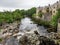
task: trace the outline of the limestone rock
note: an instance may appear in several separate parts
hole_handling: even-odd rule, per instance
[[[34,33],[28,33],[30,34],[26,34],[21,37],[19,42],[20,42],[21,45],[39,45],[40,43],[39,39],[39,35],[37,35]]]
[[[20,38],[19,43],[22,45],[56,45],[54,41],[53,40],[43,36],[41,36],[38,34],[36,33],[38,32],[34,33],[36,32],[32,33],[29,33],[25,34]]]

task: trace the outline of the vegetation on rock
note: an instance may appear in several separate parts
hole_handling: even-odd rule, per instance
[[[11,23],[15,21],[20,21],[23,17],[27,16],[31,17],[32,15],[32,14],[36,13],[36,8],[34,7],[32,8],[27,10],[23,10],[15,9],[17,10],[10,12],[12,11],[8,11],[0,12],[0,25],[4,24],[5,23]]]

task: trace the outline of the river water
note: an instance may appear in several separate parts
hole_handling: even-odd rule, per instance
[[[19,31],[23,30],[21,31],[26,32],[28,32],[28,29],[30,31],[37,30],[39,32],[40,36],[46,36],[47,34],[47,29],[42,26],[37,26],[37,24],[34,24],[32,20],[31,22],[31,19],[27,17],[26,17],[22,19],[19,27]],[[19,45],[18,41],[13,37],[9,38],[11,39],[6,40],[6,44],[4,45]]]
[[[30,30],[28,31],[38,30],[39,34],[42,36],[46,36],[47,34],[47,29],[43,27],[45,26],[37,26],[37,24],[34,24],[32,20],[31,22],[31,19],[27,17],[23,18],[21,21],[20,28],[18,29],[25,31]]]

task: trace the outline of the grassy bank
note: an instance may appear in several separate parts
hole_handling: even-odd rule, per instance
[[[49,21],[39,20],[41,19],[32,18],[32,21],[37,24],[40,25],[45,26],[43,27],[47,28],[47,31],[50,32],[57,32],[57,30],[56,26],[52,26],[50,22]]]

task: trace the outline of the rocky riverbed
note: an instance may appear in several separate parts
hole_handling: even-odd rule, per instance
[[[43,26],[38,26],[38,28],[36,24],[32,24],[34,23],[29,21],[31,20],[27,18],[24,18],[24,20],[23,18],[21,22],[14,22],[10,24],[6,24],[1,27],[0,36],[0,43],[3,45],[60,45],[60,34],[58,33],[50,32],[52,33],[47,33],[45,28],[41,27]]]
[[[9,31],[4,29],[2,37],[3,37],[3,39],[2,44],[6,45],[58,45],[59,43],[59,38],[60,40],[59,34],[55,33],[51,32],[53,33],[49,33],[49,36],[45,37],[47,36],[41,36],[39,32],[37,30],[31,31],[33,32],[29,31],[27,32],[19,31],[15,28],[17,30],[13,30],[12,28],[9,29],[11,29],[9,33],[7,32]],[[15,43],[16,43],[17,44],[15,44]]]

